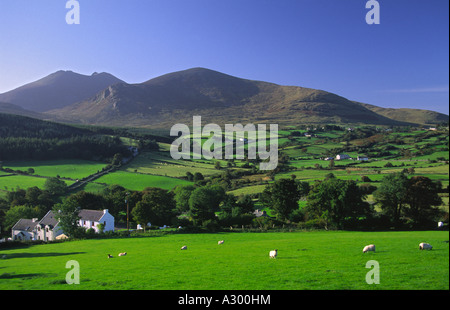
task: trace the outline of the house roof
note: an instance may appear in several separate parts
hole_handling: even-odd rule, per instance
[[[20,219],[12,228],[12,230],[18,230],[27,231],[31,232],[38,223],[37,221],[34,221],[30,219]]]
[[[54,213],[50,210],[39,222],[39,224],[44,226],[48,225],[48,226],[52,227],[56,226],[59,221],[54,217]]]
[[[266,212],[267,211],[263,211],[258,209],[254,211],[253,214],[257,217],[269,217]]]
[[[94,221],[98,221],[103,217],[104,213],[104,211],[102,210],[91,210],[83,209],[81,210],[80,210],[79,214],[78,214],[82,221],[83,220]]]

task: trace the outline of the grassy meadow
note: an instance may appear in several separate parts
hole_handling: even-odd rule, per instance
[[[373,232],[317,231],[306,232],[232,233],[204,234],[172,234],[113,239],[100,239],[38,245],[0,251],[0,289],[49,290],[160,290],[345,290],[449,290],[449,231]],[[66,263],[70,260],[76,260],[80,266],[80,285],[66,285]],[[368,260],[377,260],[380,268],[380,284],[366,284],[366,275],[371,269],[365,268]],[[434,246],[432,251],[420,251],[417,246],[421,242],[428,242]],[[376,252],[362,253],[362,247],[372,243],[376,245]],[[278,248],[278,257],[270,260],[268,252]],[[127,256],[117,257],[119,252],[127,252]],[[225,244],[217,245],[218,240],[224,240]],[[111,254],[115,257],[109,260],[106,254]],[[188,246],[187,250],[179,250],[184,245]]]
[[[96,183],[105,183],[109,185],[119,184],[127,189],[132,190],[141,191],[148,187],[155,187],[162,188],[168,190],[172,189],[178,185],[190,184],[191,182],[184,180],[171,177],[162,176],[145,174],[135,173],[124,171],[117,171],[103,176],[96,180]]]

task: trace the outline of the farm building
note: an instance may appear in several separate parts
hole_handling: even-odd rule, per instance
[[[21,219],[12,227],[12,240],[43,240],[45,241],[58,239],[58,237],[63,235],[63,231],[59,226],[59,221],[54,216],[54,212],[50,211],[39,221],[36,219]],[[98,224],[104,224],[104,231],[114,231],[114,217],[109,213],[107,209],[103,210],[92,210],[82,209],[78,214],[80,218],[78,222],[79,226],[87,229],[92,228],[97,234],[99,231]]]
[[[367,161],[370,159],[368,157],[364,156],[358,156],[357,159],[359,161]]]
[[[340,154],[336,155],[336,160],[341,160],[350,159],[351,157],[349,155],[345,154]]]
[[[12,239],[15,240],[33,240],[34,234],[33,232],[35,228],[38,223],[38,219],[20,219],[12,228]]]
[[[265,210],[260,210],[258,209],[254,211],[253,214],[257,217],[269,217],[269,216],[266,212]]]

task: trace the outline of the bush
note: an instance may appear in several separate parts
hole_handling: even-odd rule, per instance
[[[303,209],[299,209],[295,210],[290,214],[289,219],[290,222],[298,223],[304,221],[305,217],[305,215]]]
[[[317,218],[319,219],[315,219],[309,220],[303,223],[299,223],[299,225],[298,226],[302,228],[313,229],[324,229],[328,228],[325,220],[321,218]]]
[[[202,226],[205,229],[210,232],[215,232],[220,231],[221,228],[219,224],[216,219],[209,219],[211,220],[207,220],[203,221]]]
[[[367,176],[362,176],[361,179],[362,182],[372,182],[372,180]]]

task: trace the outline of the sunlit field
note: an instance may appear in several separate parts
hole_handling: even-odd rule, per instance
[[[372,232],[318,231],[316,232],[188,234],[174,234],[128,238],[87,240],[34,246],[0,251],[0,283],[0,289],[59,289],[75,290],[108,289],[127,290],[134,289],[157,290],[210,290],[362,290],[449,290],[449,235],[447,231],[405,232]],[[66,263],[70,260],[76,260],[80,267],[80,284],[67,285],[65,278],[70,269],[66,269]],[[366,274],[372,270],[365,266],[370,259],[379,262],[380,284],[366,284]],[[433,245],[432,251],[420,251],[417,246],[421,242],[428,242]],[[361,253],[366,244],[376,244],[376,252]],[[270,259],[268,253],[273,249],[278,249],[278,258]],[[126,256],[118,257],[120,252],[127,252]],[[218,245],[218,240],[225,240],[224,244]],[[188,250],[179,250],[185,244]],[[111,254],[114,258],[108,258],[106,254]]]

